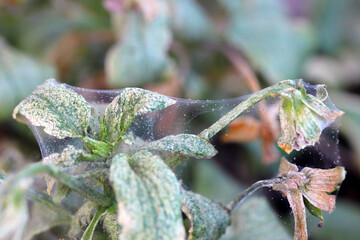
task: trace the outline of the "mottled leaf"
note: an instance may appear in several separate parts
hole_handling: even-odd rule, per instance
[[[116,212],[108,212],[105,216],[103,223],[103,227],[110,238],[112,240],[117,240],[121,239],[119,237],[121,232],[121,228],[117,221],[117,216]]]
[[[111,48],[107,55],[105,63],[107,78],[111,86],[119,88],[127,86],[139,86],[149,82],[159,80],[164,73],[168,64],[168,49],[170,44],[171,36],[168,20],[168,11],[165,4],[158,4],[158,8],[156,17],[147,22],[140,13],[135,11],[129,11],[115,17],[117,26],[118,33],[121,38],[114,47]]]
[[[26,97],[35,89],[37,85],[41,84],[43,80],[55,76],[55,69],[49,65],[40,62],[23,53],[20,52],[12,48],[5,43],[0,36],[0,119],[10,118],[14,108],[22,99]]]
[[[131,124],[136,116],[165,108],[175,103],[176,101],[166,96],[157,93],[142,89],[138,88],[125,88],[109,105],[105,110],[105,114],[101,122],[102,135],[102,139],[109,142],[116,142],[119,138],[127,129]]]
[[[158,140],[151,142],[143,147],[140,147],[150,150],[159,150],[166,151],[188,157],[203,158],[210,158],[217,154],[217,152],[213,146],[209,142],[202,138],[195,135],[189,134],[179,134],[177,135],[170,135]]]
[[[245,240],[271,240],[275,239],[280,240],[289,240],[293,238],[288,234],[286,230],[279,221],[275,214],[268,203],[264,198],[253,197],[242,204],[232,217],[232,221],[231,226],[227,227],[226,234],[220,240],[236,240],[240,239]]]
[[[18,120],[22,120],[21,116],[24,116],[32,125],[44,127],[44,131],[50,135],[54,136],[61,139],[68,137],[84,137],[90,121],[91,111],[91,107],[85,100],[83,97],[64,85],[57,83],[54,79],[50,79],[41,85],[27,98],[20,103],[14,110],[13,117]]]
[[[133,240],[152,239],[185,239],[181,213],[181,204],[180,187],[175,175],[159,157],[148,152],[141,151],[130,157],[124,154],[119,154],[112,159],[110,178],[115,192],[118,205],[118,222],[121,227],[120,239],[129,239]]]
[[[226,228],[230,222],[230,218],[228,213],[221,205],[210,200],[204,197],[199,194],[188,191],[182,189],[181,192],[183,200],[182,210],[189,220],[190,220],[191,226],[189,230],[189,234],[188,239],[191,240],[191,239],[214,240],[218,239],[224,233]]]
[[[72,145],[68,145],[62,152],[61,154],[57,153],[52,154],[47,157],[43,158],[42,162],[45,164],[52,165],[56,166],[62,169],[64,169],[68,167],[74,166],[77,159],[84,154],[83,150],[79,149]]]
[[[42,164],[53,165],[59,167],[59,169],[64,170],[70,167],[75,166],[76,162],[76,160],[83,154],[83,150],[77,149],[73,146],[72,145],[68,145],[63,151],[61,154],[57,153],[55,153],[47,157],[43,158],[42,162],[44,163]],[[54,185],[56,181],[53,177],[49,176],[45,176],[45,178],[47,186],[47,190],[48,194],[51,194]]]

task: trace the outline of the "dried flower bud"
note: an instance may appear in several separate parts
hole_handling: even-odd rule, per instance
[[[274,184],[272,189],[282,192],[287,198],[294,215],[295,223],[295,228],[294,239],[307,239],[306,216],[305,205],[311,213],[321,219],[320,225],[322,225],[322,221],[321,210],[332,212],[335,208],[335,196],[329,194],[336,190],[345,178],[346,172],[343,167],[338,167],[331,169],[324,170],[322,169],[314,169],[306,167],[299,172],[297,166],[289,162],[284,158],[282,158],[279,170],[278,177],[284,179],[281,183]]]
[[[316,89],[317,93],[315,96],[308,94],[302,83],[302,80],[297,80],[295,81],[284,81],[280,83],[294,86],[294,88],[287,89],[286,91],[279,93],[282,98],[279,113],[280,123],[282,135],[278,142],[279,147],[283,149],[286,153],[290,153],[294,149],[299,150],[305,148],[306,146],[313,145],[318,141],[322,131],[325,128],[334,120],[343,114],[343,112],[337,109],[331,109],[323,102],[327,97],[327,92],[323,85],[318,85]]]

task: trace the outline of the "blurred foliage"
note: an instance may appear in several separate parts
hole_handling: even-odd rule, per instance
[[[330,1],[322,0],[243,0],[239,1],[227,0],[208,1],[204,0],[154,0],[148,1],[126,0],[79,0],[1,0],[0,8],[0,167],[7,170],[17,169],[24,164],[24,154],[28,161],[33,161],[30,148],[37,152],[26,131],[11,121],[11,111],[16,104],[47,78],[56,76],[59,81],[82,87],[104,89],[132,86],[143,87],[176,97],[204,99],[225,98],[247,94],[254,90],[246,79],[246,72],[237,69],[237,62],[231,56],[235,56],[246,63],[254,73],[261,88],[284,79],[304,78],[307,82],[327,84],[332,99],[340,109],[345,111],[340,132],[342,162],[348,170],[348,178],[352,181],[345,181],[338,200],[349,198],[353,201],[352,205],[341,204],[321,231],[312,230],[311,239],[337,239],[341,236],[357,240],[357,227],[351,223],[358,221],[360,214],[357,209],[360,199],[357,183],[360,179],[360,70],[360,2],[356,0]],[[232,172],[243,185],[262,177],[268,176],[273,172],[254,158],[260,158],[258,142],[253,145],[217,143],[217,149],[230,150],[220,162],[221,166],[230,170],[226,173],[216,172],[203,183],[188,173],[183,173],[190,185],[195,190],[214,200],[220,201],[239,191],[237,187],[214,177]],[[197,176],[208,172],[207,166],[192,169],[184,168],[189,172],[197,171]],[[242,150],[241,157],[236,157],[231,151],[236,148]],[[259,200],[263,207],[268,209],[268,205]],[[283,214],[284,208],[278,207],[278,211]],[[340,217],[349,221],[339,221]],[[269,167],[275,169],[276,163]]]

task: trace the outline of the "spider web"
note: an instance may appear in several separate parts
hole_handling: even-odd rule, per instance
[[[188,133],[197,134],[208,127],[218,119],[247,98],[252,96],[252,94],[233,98],[217,100],[197,100],[174,98],[176,103],[164,109],[153,112],[136,117],[129,129],[135,136],[145,141],[153,141],[168,135],[175,135],[181,133]],[[305,166],[321,168],[329,168],[340,165],[340,159],[338,145],[338,132],[340,120],[329,122],[327,127],[323,131],[320,137],[320,141],[314,146],[310,146],[298,152],[294,150],[287,158],[301,166]],[[84,97],[87,102],[92,106],[92,115],[98,118],[102,116],[107,105],[117,96],[121,93],[122,89],[114,90],[96,90],[80,88],[66,85]],[[55,153],[61,153],[64,148],[69,144],[81,147],[82,143],[80,139],[67,138],[63,139],[58,139],[47,134],[43,131],[42,127],[35,127],[30,124],[29,126],[35,136],[40,148],[43,158]],[[248,110],[240,116],[253,116],[258,117],[258,104]],[[304,84],[308,94],[315,95],[317,86],[305,83]],[[266,106],[269,108],[275,104],[278,104],[278,98],[266,99]],[[335,109],[334,105],[328,96],[323,102],[331,109]],[[216,150],[221,151],[221,149]]]

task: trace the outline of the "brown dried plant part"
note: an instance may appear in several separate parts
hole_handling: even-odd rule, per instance
[[[278,158],[278,152],[275,147],[275,143],[280,135],[280,131],[278,122],[277,117],[277,111],[278,105],[276,104],[273,106],[266,106],[267,112],[267,120],[259,120],[253,117],[249,116],[238,118],[229,124],[229,129],[226,133],[221,136],[221,141],[225,143],[244,143],[254,141],[260,139],[262,143],[262,160],[264,164],[270,164],[275,162]]]
[[[278,142],[279,147],[289,154],[294,149],[298,151],[308,146],[313,146],[319,140],[322,130],[328,126],[333,121],[345,113],[337,109],[332,109],[323,102],[327,97],[327,91],[323,85],[318,85],[316,89],[317,93],[316,96],[307,93],[306,89],[304,87],[301,79],[296,81],[283,81],[284,84],[294,85],[295,86],[279,94],[281,98],[281,102],[279,110],[279,115],[281,131],[281,136]]]
[[[331,213],[335,208],[335,204],[336,196],[330,194],[334,191],[337,190],[339,186],[345,178],[346,172],[343,167],[338,167],[331,169],[324,170],[322,169],[316,169],[305,167],[300,172],[297,166],[289,162],[284,158],[282,158],[279,170],[278,177],[285,179],[280,183],[273,185],[273,189],[282,192],[287,197],[295,219],[295,225],[294,240],[302,240],[307,239],[306,214],[303,196],[311,205],[311,207],[326,211]]]

